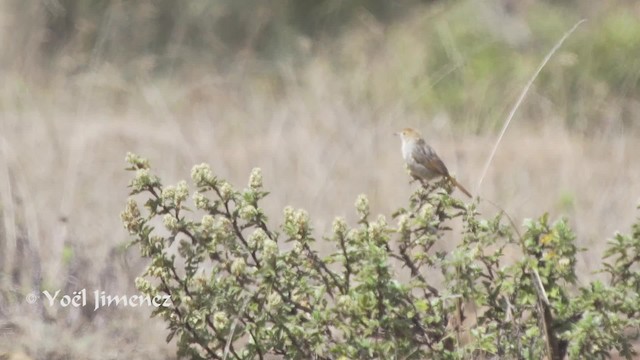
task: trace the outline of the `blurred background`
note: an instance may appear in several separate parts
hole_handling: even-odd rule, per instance
[[[355,222],[353,203],[360,192],[369,196],[373,213],[387,216],[406,203],[412,189],[400,155],[400,142],[391,133],[408,126],[419,129],[463,185],[473,192],[502,206],[519,224],[548,210],[553,218],[568,217],[584,252],[578,265],[581,283],[595,278],[606,241],[617,231],[628,232],[640,201],[639,126],[640,106],[640,3],[633,1],[523,0],[430,1],[408,0],[199,0],[183,1],[161,0],[1,0],[0,5],[0,333],[0,359],[62,359],[175,358],[175,343],[166,343],[164,324],[142,308],[49,307],[42,299],[30,305],[24,297],[40,289],[67,294],[85,288],[115,295],[136,294],[134,281],[146,264],[135,248],[126,249],[128,238],[118,218],[128,195],[124,158],[128,150],[148,158],[166,185],[188,177],[195,163],[209,162],[217,174],[243,189],[252,168],[261,166],[270,195],[264,203],[274,227],[279,224],[285,204],[309,210],[319,240],[337,215]],[[512,122],[480,187],[480,174],[516,98],[546,54],[567,30],[582,18],[589,19],[567,41],[541,72]],[[484,202],[480,209],[487,217],[496,214],[498,209]]]

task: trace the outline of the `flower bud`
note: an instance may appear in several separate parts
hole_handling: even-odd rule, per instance
[[[186,181],[183,180],[179,182],[178,183],[175,189],[174,199],[177,204],[184,202],[188,197],[189,196],[189,192],[188,187]]]
[[[134,200],[130,198],[127,202],[125,209],[121,214],[121,218],[123,222],[125,228],[131,233],[135,233],[139,231],[142,223],[141,215],[137,204]]]
[[[202,217],[202,219],[200,225],[201,227],[201,231],[205,234],[209,234],[213,233],[215,226],[215,218],[211,215],[207,214]]]
[[[213,175],[209,165],[204,163],[200,163],[202,164],[196,165],[192,168],[191,175],[192,179],[198,187],[203,187],[209,185],[209,183],[214,182],[215,179]]]
[[[355,205],[357,211],[360,216],[360,220],[364,220],[369,214],[370,209],[369,208],[369,202],[367,198],[364,194],[360,194],[357,198]]]
[[[233,190],[232,185],[225,181],[224,180],[220,188],[220,194],[222,201],[226,201],[230,200],[233,195]]]
[[[262,177],[262,173],[260,168],[254,168],[251,173],[250,176],[249,183],[249,187],[252,189],[257,190],[262,188],[263,179]]]
[[[240,209],[239,214],[242,219],[246,221],[250,221],[254,219],[258,215],[258,211],[254,206],[250,205],[246,205]]]
[[[268,238],[267,234],[265,233],[263,229],[258,228],[250,235],[249,240],[249,247],[257,249],[262,248],[262,247],[264,243]]]
[[[213,314],[213,320],[214,328],[218,330],[224,329],[227,325],[229,320],[228,321],[228,317],[226,313],[222,311],[218,311]]]
[[[332,230],[334,234],[343,236],[346,235],[347,229],[347,225],[345,220],[341,217],[338,217],[334,219],[332,226]]]
[[[163,223],[164,225],[167,229],[168,230],[173,232],[177,230],[178,226],[178,221],[173,215],[169,214],[165,214],[163,218]]]
[[[160,184],[159,183],[159,179],[155,176],[150,173],[149,169],[145,168],[136,170],[136,175],[130,184],[134,191],[141,191],[148,187]]]
[[[137,155],[130,152],[128,152],[126,156],[125,161],[133,166],[133,168],[138,169],[149,169],[150,167],[149,161]]]
[[[232,263],[231,266],[231,273],[236,276],[238,276],[244,273],[246,268],[246,263],[244,259],[242,258],[235,258]]]
[[[195,192],[192,197],[196,208],[202,210],[206,209],[209,207],[210,201],[206,196],[201,193],[197,192]]]
[[[277,255],[279,250],[276,242],[268,238],[264,240],[263,252],[264,256],[266,259],[270,259],[276,256]]]

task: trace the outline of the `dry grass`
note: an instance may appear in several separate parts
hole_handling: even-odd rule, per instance
[[[20,195],[21,199],[3,200],[4,217],[15,213],[15,219],[5,219],[5,224],[15,224],[39,235],[30,239],[40,258],[45,288],[101,288],[116,293],[134,293],[133,280],[143,265],[134,252],[120,250],[128,239],[117,217],[127,196],[128,175],[122,170],[124,154],[130,150],[149,157],[158,173],[169,183],[187,177],[194,163],[209,162],[218,174],[243,187],[251,167],[262,167],[270,197],[265,205],[276,224],[284,205],[306,208],[314,218],[319,235],[325,232],[336,214],[353,219],[353,202],[359,193],[369,194],[373,212],[387,215],[405,203],[411,189],[401,161],[398,140],[390,134],[405,125],[420,128],[463,183],[473,189],[496,136],[492,134],[480,136],[457,132],[444,119],[423,119],[403,106],[377,108],[345,104],[340,93],[332,90],[332,79],[323,79],[304,88],[289,89],[291,95],[275,102],[258,94],[229,94],[223,86],[205,78],[201,83],[177,88],[151,82],[127,89],[129,97],[122,108],[114,108],[78,91],[72,101],[70,92],[47,93],[41,90],[10,92],[5,87],[2,139],[5,144],[3,161],[10,177],[11,191]],[[588,249],[580,265],[581,270],[595,270],[607,237],[617,230],[626,230],[636,215],[634,209],[638,201],[640,171],[636,159],[640,146],[631,134],[588,138],[570,133],[548,120],[535,125],[516,122],[506,135],[485,180],[481,195],[498,203],[518,221],[550,211],[553,217],[568,215],[578,235],[578,243]],[[94,342],[106,335],[124,343],[128,337],[109,332],[124,327],[136,340],[148,346],[163,346],[163,336],[141,336],[140,327],[159,329],[160,323],[147,320],[147,313],[133,311],[125,316],[138,317],[138,322],[129,323],[120,311],[103,314],[86,324],[87,316],[64,312],[47,316],[57,319],[52,323],[30,323],[38,317],[24,301],[16,307],[5,307],[16,327],[10,340],[40,354],[39,350],[26,345],[38,341],[44,349],[61,345],[43,342],[49,332],[61,332],[77,357],[93,354]],[[86,325],[94,330],[75,341]],[[488,215],[496,212],[491,205],[481,206]],[[73,256],[65,261],[64,252],[73,249]],[[589,272],[581,272],[583,278],[589,278]],[[16,294],[24,295],[24,289],[17,289]],[[21,219],[21,212],[32,214]]]
[[[165,345],[162,321],[149,319],[146,311],[120,310],[91,312],[57,310],[44,306],[44,315],[23,300],[41,275],[44,289],[103,289],[113,294],[135,294],[133,281],[145,265],[134,249],[123,249],[128,239],[118,216],[125,202],[129,175],[123,171],[125,153],[131,151],[147,157],[167,184],[188,178],[192,164],[209,162],[217,174],[243,188],[252,167],[261,167],[270,196],[265,204],[272,223],[277,224],[285,204],[308,209],[320,238],[336,215],[354,219],[353,201],[360,192],[369,195],[373,214],[388,215],[405,203],[412,190],[401,161],[399,140],[391,134],[406,125],[419,128],[464,185],[475,190],[485,162],[497,137],[494,133],[476,135],[453,126],[445,114],[428,119],[412,109],[411,99],[399,99],[395,102],[353,101],[350,95],[371,69],[364,62],[353,79],[347,81],[319,59],[303,70],[283,69],[292,74],[282,93],[274,96],[269,84],[248,75],[244,80],[199,72],[184,78],[130,81],[106,65],[84,75],[60,76],[44,88],[20,73],[5,74],[0,93],[0,199],[3,239],[0,308],[0,334],[0,348],[10,352],[24,351],[35,358],[173,358],[173,345]],[[566,130],[551,108],[536,118],[516,118],[507,132],[483,182],[481,196],[501,205],[517,222],[550,211],[552,218],[568,215],[578,237],[578,244],[587,249],[578,268],[582,279],[589,279],[598,266],[606,239],[618,230],[626,232],[635,217],[640,191],[639,143],[635,134],[621,132],[614,123],[605,134],[586,137]],[[524,102],[539,102],[539,109],[546,109],[544,96],[535,93]],[[490,216],[497,210],[484,202],[480,209]],[[506,109],[511,103],[495,104]]]

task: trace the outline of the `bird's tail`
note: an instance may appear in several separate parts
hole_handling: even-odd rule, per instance
[[[453,177],[449,177],[449,178],[453,185],[457,187],[459,189],[466,195],[470,198],[472,198],[473,197],[469,191],[463,186]]]

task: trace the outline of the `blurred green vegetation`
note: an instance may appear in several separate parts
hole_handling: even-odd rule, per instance
[[[262,88],[282,94],[287,75],[293,70],[303,81],[310,63],[323,62],[329,81],[341,81],[349,101],[357,106],[391,104],[401,99],[426,115],[444,112],[458,125],[475,132],[498,127],[524,84],[547,52],[566,30],[583,17],[589,20],[570,39],[544,70],[530,96],[539,100],[526,102],[520,110],[529,121],[564,121],[567,126],[585,132],[594,132],[615,123],[625,127],[632,125],[640,113],[640,11],[634,1],[593,2],[528,0],[520,2],[507,0],[477,1],[291,0],[262,1],[256,0],[195,0],[184,2],[165,0],[115,1],[111,0],[62,0],[37,4],[11,0],[9,10],[21,27],[40,27],[39,40],[42,63],[48,70],[53,66],[72,74],[90,70],[100,62],[116,66],[133,79],[201,71],[227,73],[237,70],[259,75],[243,79],[243,86],[254,86],[252,81],[269,82],[275,85]],[[39,14],[40,22],[34,20],[34,14]]]
[[[241,53],[248,52],[260,59],[273,59],[288,55],[296,49],[295,37],[306,36],[316,39],[338,34],[351,22],[358,12],[364,11],[386,23],[421,1],[405,0],[396,3],[380,0],[361,0],[355,1],[333,0],[277,0],[268,2],[253,0],[196,0],[185,2],[169,0],[142,0],[133,2],[106,0],[81,1],[77,0],[62,0],[45,3],[42,9],[43,23],[46,32],[42,48],[49,56],[68,51],[71,44],[78,53],[95,51],[97,46],[106,60],[123,60],[130,56],[151,55],[158,56],[161,64],[196,56],[220,64],[226,64]],[[13,0],[13,10],[23,16],[33,10],[31,5]]]

